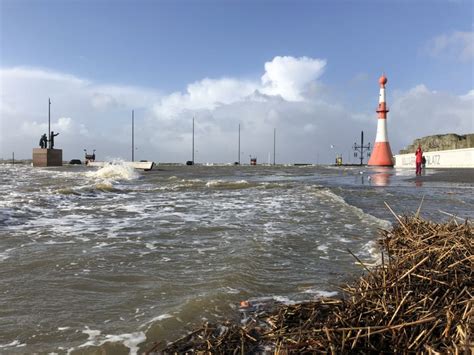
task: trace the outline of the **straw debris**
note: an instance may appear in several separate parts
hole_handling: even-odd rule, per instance
[[[472,226],[468,220],[459,225],[455,219],[442,225],[421,219],[418,214],[412,217],[397,217],[398,223],[391,231],[381,231],[380,245],[382,250],[382,264],[372,268],[357,281],[343,288],[344,294],[341,299],[325,298],[294,305],[272,304],[266,308],[245,300],[241,305],[241,310],[245,316],[241,324],[227,322],[221,325],[206,325],[190,334],[164,347],[155,346],[148,353],[248,354],[253,353],[330,353],[335,354],[351,352],[365,354],[385,352],[390,353],[471,353],[474,348],[472,340],[473,324],[473,274],[474,266]]]

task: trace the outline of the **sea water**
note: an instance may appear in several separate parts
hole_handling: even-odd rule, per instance
[[[119,349],[131,353],[144,352],[156,341],[169,341],[184,335],[203,322],[238,318],[237,306],[241,300],[262,297],[288,303],[312,299],[323,296],[337,296],[340,285],[364,272],[350,253],[372,265],[380,256],[377,241],[379,230],[389,228],[395,219],[385,202],[398,214],[414,214],[423,199],[422,216],[442,221],[453,217],[473,218],[473,183],[425,182],[413,181],[413,171],[359,167],[281,166],[161,166],[150,172],[137,171],[119,164],[100,169],[75,166],[56,168],[34,168],[24,165],[0,165],[0,353],[91,353],[98,350],[114,353]]]

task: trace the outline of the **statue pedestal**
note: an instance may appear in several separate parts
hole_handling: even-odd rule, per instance
[[[62,166],[62,149],[53,149],[37,148],[33,148],[33,166],[36,167]]]

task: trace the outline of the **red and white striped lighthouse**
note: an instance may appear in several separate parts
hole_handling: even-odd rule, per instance
[[[380,88],[379,101],[378,110],[377,108],[378,118],[377,131],[374,148],[368,163],[369,166],[386,166],[393,167],[393,157],[388,140],[387,127],[387,113],[389,111],[386,105],[385,98],[385,85],[387,82],[387,78],[383,74],[379,79]]]

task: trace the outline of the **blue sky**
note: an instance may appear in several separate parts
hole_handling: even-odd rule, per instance
[[[83,1],[0,0],[1,19],[2,131],[11,120],[20,120],[39,137],[42,133],[41,103],[51,95],[58,125],[63,131],[65,156],[77,157],[81,150],[66,133],[81,126],[85,136],[80,142],[98,146],[110,156],[128,157],[125,149],[117,148],[112,137],[126,135],[130,109],[136,109],[143,126],[141,152],[162,161],[181,161],[187,156],[181,147],[189,137],[180,133],[194,114],[201,125],[198,134],[209,145],[201,148],[200,159],[212,161],[235,160],[211,147],[221,142],[208,137],[212,134],[231,137],[232,128],[240,121],[238,116],[246,112],[242,125],[257,132],[272,131],[275,125],[282,140],[282,162],[302,160],[315,162],[316,154],[322,162],[332,160],[333,152],[327,148],[329,140],[346,152],[363,128],[371,138],[376,127],[377,79],[383,71],[388,77],[388,104],[393,108],[399,107],[400,123],[416,121],[432,127],[403,134],[407,124],[396,125],[397,111],[389,113],[389,136],[394,132],[394,152],[410,143],[410,139],[432,133],[471,133],[473,129],[473,3],[469,1],[164,1]],[[261,81],[266,72],[265,63],[275,63],[279,77],[272,77],[273,83],[297,83],[293,93],[271,90]],[[246,135],[248,151],[266,157],[270,140],[253,133]],[[2,132],[1,157],[15,148],[28,158],[32,151],[27,141],[20,147],[15,147]],[[439,114],[421,105],[434,106],[442,104],[443,115],[433,121],[427,117]],[[255,104],[259,100],[247,98],[255,90],[265,95],[266,104]],[[43,75],[41,85],[28,87],[27,75],[37,79],[40,71]],[[295,80],[287,75],[297,75],[284,70],[293,64],[301,67]],[[179,112],[165,110],[171,99],[174,106],[186,107]],[[308,58],[323,66],[304,66],[302,58]],[[71,91],[71,80],[76,80],[76,91]],[[222,81],[226,79],[232,80],[232,89]],[[222,85],[226,86],[226,97],[221,97]],[[298,136],[298,128],[308,134],[304,137]],[[336,135],[342,130],[351,130],[347,135]],[[452,119],[452,129],[443,121]],[[74,97],[85,95],[79,104]],[[108,138],[104,131],[113,125]],[[88,106],[86,91],[93,102]],[[196,91],[188,90],[194,82]],[[275,61],[279,57],[292,60]],[[332,139],[320,139],[329,134]],[[36,137],[30,145],[36,146]]]

